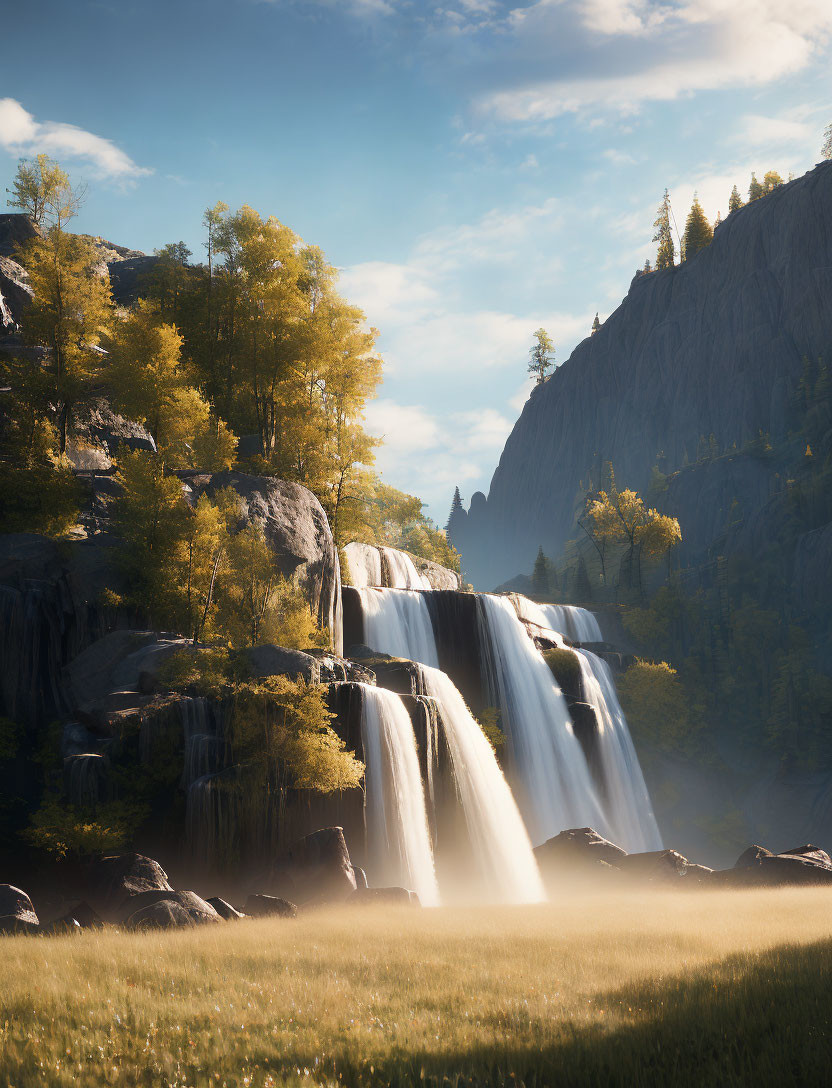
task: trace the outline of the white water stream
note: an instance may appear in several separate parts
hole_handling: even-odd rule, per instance
[[[479,598],[484,671],[489,689],[489,696],[501,710],[503,730],[508,736],[514,768],[515,790],[533,842],[539,844],[567,828],[590,826],[608,834],[607,822],[580,744],[574,733],[566,701],[546,663],[521,623],[509,598],[483,594]]]
[[[497,762],[493,749],[450,678],[438,669],[421,665],[419,670],[421,691],[435,700],[452,760],[454,778],[461,802],[476,862],[488,890],[489,898],[500,901],[516,903],[540,902],[546,898],[528,834],[510,788]]]
[[[367,588],[359,590],[362,603],[365,642],[374,650],[434,667],[438,667],[436,644],[428,606],[423,594],[415,591]]]
[[[618,696],[611,670],[604,660],[586,650],[577,650],[581,665],[585,700],[595,706],[598,712],[600,729],[597,739],[597,752],[605,788],[605,806],[613,840],[630,852],[661,850],[662,842],[643,775]]]
[[[362,685],[362,737],[366,767],[365,777],[366,797],[365,806],[369,867],[375,882],[405,887],[416,891],[423,906],[438,905],[439,898],[425,804],[425,797],[412,723],[399,695],[371,685]]]

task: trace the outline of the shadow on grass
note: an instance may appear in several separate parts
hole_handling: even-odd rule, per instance
[[[482,1048],[466,1052],[412,1053],[404,1059],[370,1069],[341,1060],[335,1070],[345,1085],[440,1086],[491,1088],[506,1085],[529,1088],[568,1086],[673,1086],[720,1086],[768,1086],[804,1088],[832,1083],[832,940],[805,946],[781,946],[767,953],[733,956],[695,974],[649,981],[596,997],[595,1010],[616,1027],[573,1028],[565,1022],[562,1041],[553,1045]]]

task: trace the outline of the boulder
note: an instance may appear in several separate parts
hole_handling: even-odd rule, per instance
[[[669,849],[663,850],[630,854],[620,860],[619,867],[625,875],[639,881],[656,882],[668,881],[675,882],[686,878],[688,883],[701,883],[708,880],[713,875],[713,870],[709,868],[690,861],[677,851]]]
[[[715,880],[720,885],[735,887],[762,886],[817,885],[832,883],[832,860],[827,852],[811,844],[792,848],[779,854],[774,854],[762,847],[756,846],[750,847],[741,855],[733,869],[721,871],[713,875]]]
[[[56,919],[52,924],[77,922],[81,928],[100,928],[105,924],[99,915],[87,902],[82,900],[69,907],[62,916]]]
[[[55,920],[41,927],[40,931],[40,935],[45,936],[64,936],[76,934],[80,934],[83,928],[78,920],[71,916],[66,916]]]
[[[627,852],[599,834],[592,828],[586,827],[566,830],[535,848],[534,853],[542,872],[549,870],[561,870],[565,867],[588,869],[597,868],[599,864],[618,867],[627,856]]]
[[[105,919],[118,914],[120,907],[129,897],[149,892],[173,892],[166,874],[157,861],[136,853],[102,858],[90,864],[87,873],[88,899]]]
[[[319,684],[321,677],[320,663],[311,655],[302,651],[283,648],[275,645],[267,644],[248,648],[244,652],[254,677],[259,679],[282,674],[293,679],[303,678],[308,684]]]
[[[214,907],[192,891],[171,891],[147,891],[131,896],[122,903],[119,911],[120,919],[128,928],[138,929],[158,926],[164,928],[179,925],[191,925],[217,923],[223,919]]]
[[[137,705],[134,695],[144,688],[146,692],[155,686],[152,682],[162,664],[177,650],[191,646],[190,640],[143,630],[115,630],[103,636],[74,658],[67,666],[65,672],[66,691],[74,709],[90,715],[114,693],[133,694],[133,706]],[[120,709],[118,702],[109,709]]]
[[[11,884],[0,884],[0,933],[16,933],[39,932],[40,928],[38,916],[27,893]]]
[[[232,920],[238,920],[244,918],[245,914],[239,911],[225,900],[216,896],[210,897],[205,901],[211,905],[221,918],[227,921]]]
[[[296,904],[280,897],[259,893],[253,893],[246,899],[244,915],[254,917],[296,917],[298,912]]]
[[[295,843],[275,861],[270,880],[270,886],[300,903],[345,900],[356,888],[356,879],[342,827],[330,827],[318,830]]]
[[[26,213],[18,213],[5,212],[0,214],[0,257],[15,257],[18,253],[18,247],[23,246],[32,239],[42,235],[41,231]]]
[[[185,481],[189,499],[195,503],[201,494],[213,495],[222,488],[231,487],[241,496],[243,509],[241,526],[255,520],[262,523],[268,541],[282,574],[302,589],[319,626],[331,632],[335,653],[343,651],[340,568],[338,553],[325,512],[317,498],[306,488],[299,484],[270,477],[255,476],[235,471],[227,471],[211,475],[193,476]]]
[[[388,904],[394,905],[417,906],[421,905],[417,894],[402,887],[374,887],[372,888],[357,888],[349,898],[349,902],[358,905]]]

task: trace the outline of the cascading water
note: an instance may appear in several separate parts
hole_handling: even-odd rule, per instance
[[[356,588],[379,587],[383,586],[381,556],[378,548],[372,545],[355,542],[350,542],[344,549],[349,569],[349,573],[352,584]]]
[[[392,548],[380,547],[381,559],[385,585],[389,588],[412,589],[431,589],[430,582],[418,572],[410,556],[406,553]]]
[[[514,903],[540,902],[546,897],[527,831],[508,784],[498,764],[491,746],[450,678],[440,670],[422,665],[419,670],[420,685],[424,694],[436,700],[452,762],[455,781],[461,800],[471,842],[477,863],[491,898]]]
[[[438,905],[439,896],[428,826],[424,792],[412,723],[400,698],[392,692],[369,685],[361,685],[363,690],[362,709],[362,738],[365,758],[366,818],[369,869],[375,883],[379,883],[379,873],[383,882],[407,887],[416,891],[423,906]]]
[[[555,682],[551,672],[520,621],[510,600],[505,597],[483,594],[479,599],[482,643],[484,653],[483,670],[490,700],[500,707],[504,731],[508,735],[521,807],[533,841],[538,844],[570,827],[591,826],[607,832],[607,823],[580,744],[574,734],[566,700]]]
[[[587,650],[577,650],[580,661],[585,700],[596,707],[599,717],[599,732],[596,739],[596,750],[600,773],[603,779],[608,824],[613,840],[631,852],[658,850],[662,848],[661,836],[654,816],[648,791],[609,667],[605,661]]]
[[[603,638],[601,630],[596,617],[591,611],[577,606],[567,605],[544,604],[538,606],[545,617],[549,627],[567,637],[573,642],[602,642]]]
[[[429,610],[424,595],[415,591],[384,589],[363,589],[359,591],[361,597],[365,640],[371,648],[380,652],[415,661],[434,667],[439,665],[436,646]]]

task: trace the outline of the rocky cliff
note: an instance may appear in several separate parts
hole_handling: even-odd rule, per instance
[[[713,244],[680,267],[635,277],[621,306],[530,396],[508,440],[486,496],[474,494],[468,512],[458,512],[449,528],[452,542],[462,552],[466,575],[480,589],[490,588],[531,567],[538,547],[555,556],[575,531],[575,516],[591,483],[597,486],[605,461],[613,464],[618,484],[646,491],[656,464],[668,475],[699,459],[703,440],[722,455],[706,471],[679,473],[659,503],[679,517],[686,539],[686,563],[701,560],[716,537],[727,531],[735,498],[743,493],[745,522],[768,502],[774,483],[742,452],[763,432],[776,442],[787,434],[789,398],[800,378],[803,358],[832,357],[832,165],[831,161],[730,215],[716,230]]]

